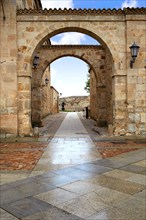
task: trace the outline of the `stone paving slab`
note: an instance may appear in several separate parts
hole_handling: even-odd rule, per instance
[[[104,209],[99,212],[96,212],[96,213],[92,215],[85,219],[88,220],[129,220],[129,219],[131,220],[131,214],[129,214],[125,212],[120,211],[113,207],[109,207],[109,208]],[[143,220],[145,219],[138,218],[136,219]]]
[[[80,195],[73,193],[67,190],[60,188],[58,188],[44,193],[42,193],[36,196],[36,198],[40,199],[41,200],[50,203],[48,204],[56,205],[61,204],[75,198],[79,197]]]
[[[60,175],[64,173],[64,174],[73,178],[76,178],[78,180],[82,180],[92,178],[97,175],[96,174],[96,173],[86,171],[78,169],[75,169],[73,166],[72,168],[68,168],[56,171],[54,171],[55,173],[60,174]]]
[[[56,207],[51,206],[53,207],[51,208],[47,211],[39,212],[33,215],[30,216],[32,217],[29,216],[25,218],[22,218],[22,220],[80,220],[84,219],[79,217],[80,216],[76,216],[70,213],[60,209]]]
[[[94,164],[90,163],[85,163],[87,164],[82,164],[74,167],[77,169],[79,169],[90,172],[91,173],[102,174],[111,170],[113,169],[107,167]]]
[[[9,213],[2,209],[0,209],[0,219],[3,220],[17,220],[19,219]]]
[[[122,162],[117,160],[116,162],[116,160],[108,159],[101,159],[94,161],[91,163],[96,164],[102,166],[113,168],[119,168],[124,166],[130,163],[128,162]]]
[[[129,196],[128,194],[124,193],[114,190],[103,187],[100,189],[85,195],[85,199],[88,199],[88,197],[91,197],[92,199],[106,204],[112,206],[117,203],[117,202],[128,198]]]
[[[19,218],[21,218],[25,217],[30,216],[38,212],[41,212],[49,209],[53,207],[51,205],[36,198],[30,197],[28,198],[24,198],[26,199],[16,201],[2,206],[2,208],[15,216]]]
[[[119,169],[123,170],[136,173],[139,174],[143,174],[145,170],[145,167],[142,167],[134,165],[128,165]]]
[[[132,195],[145,189],[145,186],[137,183],[132,182],[122,179],[115,178],[104,175],[100,175],[99,177],[95,177],[95,178],[89,180],[89,182],[93,183],[94,184],[100,185],[100,186],[104,187],[121,192],[131,195]]]
[[[68,202],[60,204],[56,206],[64,210],[76,215],[85,219],[87,217],[91,215],[92,215],[98,211],[99,211],[109,206],[101,202],[99,202],[95,200],[92,199],[94,198],[88,198],[88,200],[84,199],[86,198],[82,196],[79,198],[73,199]]]

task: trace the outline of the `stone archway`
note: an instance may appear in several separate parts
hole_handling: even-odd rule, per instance
[[[112,98],[111,92],[108,87],[109,83],[111,86],[111,77],[106,71],[106,66],[105,64],[106,60],[105,53],[104,49],[100,46],[88,46],[66,45],[58,45],[56,46],[43,46],[38,50],[37,54],[39,55],[40,61],[37,67],[33,72],[32,83],[32,94],[34,94],[32,97],[32,124],[41,124],[42,115],[41,102],[41,86],[42,76],[46,68],[50,63],[59,58],[63,56],[71,56],[79,58],[89,64],[90,68],[90,72],[92,80],[95,82],[91,84],[91,116],[98,121],[109,121],[109,114],[111,118],[111,112],[107,111],[110,109],[109,102],[106,101]],[[36,87],[37,88],[38,96],[36,93]],[[36,96],[38,97],[37,102],[36,100]],[[35,99],[33,102],[33,97],[35,97]]]
[[[90,93],[91,100],[90,105],[91,117],[95,119],[99,124],[106,122],[107,124],[112,123],[112,113],[110,105],[110,100],[112,99],[111,82],[111,78],[110,74],[112,69],[108,69],[109,73],[105,70],[107,69],[107,61],[105,50],[101,46],[91,45],[52,45],[48,46],[43,46],[36,52],[39,57],[39,63],[36,69],[33,69],[32,80],[32,124],[41,125],[41,122],[43,109],[41,108],[42,104],[41,105],[42,99],[41,95],[42,87],[42,78],[44,71],[50,63],[59,58],[69,56],[76,57],[80,59],[85,61],[90,67],[90,73],[92,80],[91,86]],[[111,66],[109,62],[108,68]],[[110,84],[110,89],[109,87]]]
[[[53,12],[48,10],[48,11],[41,12],[40,16],[40,12],[34,13],[30,10],[26,10],[24,11],[19,11],[17,18],[19,22],[18,23],[18,29],[20,34],[18,42],[19,57],[18,74],[18,85],[20,85],[24,80],[28,82],[29,85],[31,85],[31,76],[32,78],[31,65],[34,54],[46,39],[51,37],[56,34],[68,31],[74,31],[84,33],[91,36],[98,40],[113,60],[112,65],[112,84],[113,92],[112,90],[113,100],[112,102],[113,106],[113,111],[114,119],[113,124],[116,131],[117,127],[121,130],[125,125],[125,121],[123,120],[126,116],[126,107],[125,103],[126,99],[126,60],[125,53],[126,43],[124,35],[125,25],[123,22],[124,17],[122,11],[117,12],[112,11],[109,16],[115,16],[116,22],[108,18],[100,17],[98,14],[95,19],[95,13],[86,11],[86,13],[81,11],[82,16],[80,17],[76,14],[76,10],[72,12],[73,16],[68,17],[65,13],[70,13],[65,11],[59,10]],[[19,111],[19,134],[24,133],[28,134],[31,130],[31,108],[24,109]],[[21,102],[24,107],[26,100],[23,95],[24,92],[23,89],[18,91],[21,98]],[[25,42],[20,40],[25,30],[26,36]],[[28,98],[27,100],[30,106],[31,100],[31,93],[28,92]],[[59,13],[59,16],[56,16],[56,13]],[[94,21],[92,20],[94,15]],[[41,26],[41,29],[37,28]],[[119,40],[120,42],[120,48],[119,45]],[[67,23],[65,19],[67,19]]]

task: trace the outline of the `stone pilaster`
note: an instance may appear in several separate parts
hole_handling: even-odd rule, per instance
[[[31,119],[31,78],[26,76],[19,76],[18,79],[18,113],[19,132],[19,135],[22,136],[28,136],[32,134]]]
[[[8,137],[17,135],[18,126],[17,123],[17,44],[16,21],[16,1],[14,0],[8,1],[10,0],[1,1],[3,2],[4,11],[4,15],[2,10],[1,3],[0,6],[0,131],[1,135]],[[5,14],[5,18],[4,20],[4,16]]]

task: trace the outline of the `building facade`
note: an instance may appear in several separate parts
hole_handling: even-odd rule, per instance
[[[94,73],[93,82],[95,91],[92,94],[96,102],[93,107],[97,109],[96,118],[97,121],[101,120],[106,117],[108,125],[112,126],[114,135],[145,135],[146,129],[146,71],[145,67],[146,51],[146,31],[145,27],[146,19],[146,8],[139,8],[112,10],[79,10],[73,9],[65,10],[42,10],[40,1],[26,1],[7,0],[1,1],[0,14],[0,26],[1,31],[0,38],[1,58],[0,62],[1,104],[1,117],[0,124],[2,136],[19,135],[30,135],[32,132],[32,114],[33,110],[32,103],[33,103],[32,96],[33,98],[32,86],[34,78],[33,62],[35,56],[45,42],[53,36],[57,34],[72,31],[83,33],[88,35],[100,42],[104,55],[95,56],[90,55],[79,57],[90,65],[91,73]],[[130,47],[135,42],[140,47],[138,55],[132,69],[130,65],[131,58]],[[39,76],[42,83],[44,71],[54,60],[50,60],[50,63],[39,64],[37,69],[42,71]],[[43,116],[45,113],[45,107],[43,107]],[[50,58],[54,55],[49,52]],[[60,58],[59,53],[55,59]],[[45,105],[41,101],[41,106]]]

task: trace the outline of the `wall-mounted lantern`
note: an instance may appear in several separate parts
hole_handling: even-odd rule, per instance
[[[5,15],[4,6],[3,0],[1,0],[1,3],[3,15],[3,20],[5,20],[6,19]]]
[[[146,65],[143,67],[146,69]],[[145,65],[146,64],[146,60],[143,61],[145,61]]]
[[[39,57],[38,56],[34,56],[33,62],[33,66],[36,70],[36,68],[39,62]]]
[[[49,79],[47,77],[45,80],[45,85],[47,86],[49,83]]]
[[[135,41],[132,45],[131,47],[130,45],[131,54],[132,60],[131,58],[130,64],[130,68],[133,68],[133,64],[135,61],[138,54],[139,48],[141,48],[137,45],[136,45]]]

